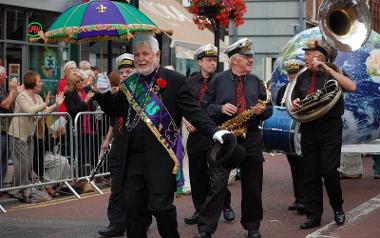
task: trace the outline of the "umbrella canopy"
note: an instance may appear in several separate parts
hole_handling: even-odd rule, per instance
[[[156,25],[146,16],[136,8],[126,3],[116,2],[105,0],[98,0],[73,6],[60,15],[43,36],[44,40],[48,42],[65,41],[72,43],[77,43],[90,42],[102,40],[116,40],[129,39],[133,37],[133,33],[138,32],[148,32],[157,33],[158,29]]]

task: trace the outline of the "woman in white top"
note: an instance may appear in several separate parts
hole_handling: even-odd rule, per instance
[[[14,185],[16,186],[25,185],[31,183],[32,160],[33,150],[33,134],[35,133],[37,121],[41,118],[34,116],[17,116],[12,119],[8,133],[10,136],[11,145],[13,154],[13,161],[15,170],[14,173]],[[56,97],[55,103],[49,106],[48,105],[50,101],[50,90],[48,93],[44,101],[40,95],[37,94],[41,92],[43,83],[42,82],[39,74],[34,72],[28,72],[23,76],[23,81],[25,89],[17,96],[15,104],[15,113],[28,113],[51,112],[64,101],[64,96],[63,92],[59,93]]]

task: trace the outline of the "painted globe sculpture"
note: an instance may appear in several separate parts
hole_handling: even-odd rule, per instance
[[[347,144],[368,142],[375,139],[380,138],[380,35],[373,30],[368,41],[359,50],[352,52],[345,52],[339,51],[334,63],[341,67],[357,84],[357,89],[355,93],[350,93],[344,94],[345,100],[345,110],[343,118],[344,123],[343,136],[343,143]],[[279,88],[287,82],[286,74],[282,64],[287,58],[295,58],[303,60],[304,52],[302,48],[309,39],[319,39],[322,37],[319,28],[315,27],[304,31],[294,36],[284,48],[276,62],[272,80],[272,90],[273,100],[275,100]]]

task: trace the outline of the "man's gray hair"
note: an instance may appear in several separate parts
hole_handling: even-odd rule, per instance
[[[82,60],[81,62],[80,60],[79,67],[81,70],[85,70],[84,67],[87,66],[88,66],[90,69],[91,65],[88,61],[84,60]]]
[[[6,71],[5,67],[1,66],[0,67],[0,74],[6,73]]]
[[[141,34],[136,34],[133,40],[133,50],[135,53],[135,49],[139,47],[140,47],[141,44],[145,44],[149,46],[155,54],[156,53],[159,51],[159,44],[156,38],[151,34],[147,34],[139,33]]]

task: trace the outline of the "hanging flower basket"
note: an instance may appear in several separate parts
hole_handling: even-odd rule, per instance
[[[244,15],[246,12],[246,5],[244,0],[192,0],[191,5],[189,11],[194,14],[193,20],[195,24],[197,24],[200,29],[204,29],[205,26],[210,24],[209,20],[213,20],[218,21],[221,26],[228,27],[231,20],[237,27],[244,23]]]

